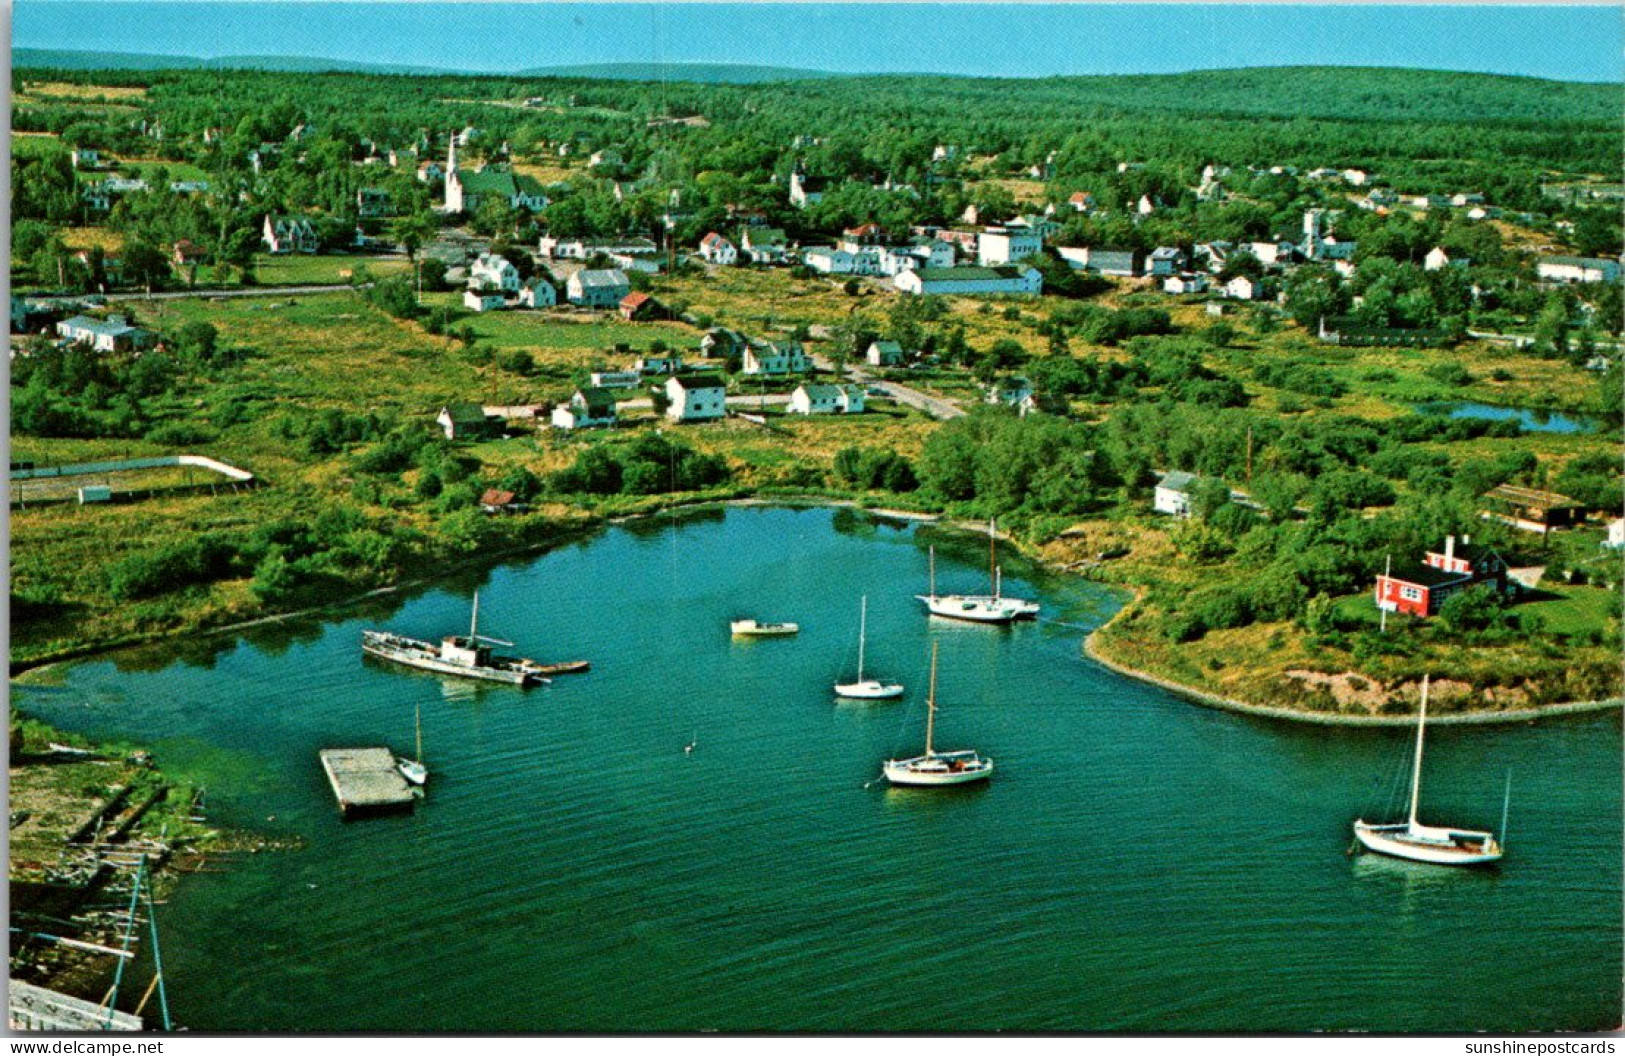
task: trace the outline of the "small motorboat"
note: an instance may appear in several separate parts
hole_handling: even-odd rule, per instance
[[[739,619],[730,622],[731,634],[736,637],[771,637],[790,636],[799,633],[799,626],[792,622],[764,622],[753,619]]]

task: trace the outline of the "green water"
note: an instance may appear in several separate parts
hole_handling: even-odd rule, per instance
[[[229,873],[188,878],[159,914],[172,1009],[193,1030],[1429,1030],[1600,1029],[1620,1021],[1621,731],[1617,714],[1520,726],[1430,731],[1425,820],[1496,826],[1505,770],[1514,772],[1510,854],[1498,870],[1472,873],[1345,855],[1352,818],[1381,811],[1408,765],[1408,732],[1279,725],[1198,708],[1080,658],[1081,629],[1104,621],[1117,602],[1099,587],[1009,563],[1006,590],[1042,599],[1049,622],[999,629],[928,621],[911,595],[924,587],[927,541],[936,541],[941,588],[980,591],[986,583],[984,542],[835,511],[751,508],[611,529],[590,540],[331,621],[72,665],[55,688],[13,687],[21,706],[71,730],[147,738],[165,760],[206,774],[215,819],[305,838],[305,850],[254,856]],[[462,626],[478,586],[482,628],[543,659],[591,658],[594,671],[528,691],[468,685],[361,660],[360,629],[377,625],[424,637]],[[386,744],[410,750],[414,704],[422,704],[430,796],[411,817],[340,822],[315,755],[321,746]],[[999,767],[989,785],[954,791],[864,789],[889,754],[919,747],[930,641],[941,645],[939,747],[978,747]],[[836,704],[827,687],[854,667],[860,594],[869,599],[869,673],[909,684],[901,703]],[[738,615],[800,622],[796,639],[732,643],[725,623]]]

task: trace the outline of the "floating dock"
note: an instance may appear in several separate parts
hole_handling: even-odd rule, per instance
[[[338,803],[341,814],[347,817],[370,814],[412,810],[417,798],[416,792],[398,769],[394,753],[389,748],[333,748],[320,750],[319,755]]]

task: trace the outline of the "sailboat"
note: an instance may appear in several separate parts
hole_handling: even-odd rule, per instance
[[[1429,679],[1423,676],[1408,817],[1405,822],[1375,825],[1357,819],[1353,826],[1354,836],[1360,845],[1374,852],[1421,862],[1460,866],[1492,864],[1503,856],[1503,847],[1491,832],[1427,826],[1417,821]],[[1505,830],[1505,814],[1501,828]]]
[[[926,604],[928,612],[932,615],[972,622],[1001,624],[1027,618],[1035,618],[1040,608],[1038,602],[1003,596],[1002,591],[1002,572],[997,562],[996,551],[996,531],[994,522],[991,518],[989,524],[990,546],[990,572],[992,591],[991,595],[940,595],[936,593],[935,576],[934,547],[929,550],[929,594],[916,597]]]
[[[900,696],[904,691],[904,686],[896,683],[888,683],[875,679],[865,679],[864,675],[867,599],[865,595],[860,602],[860,635],[858,655],[857,678],[855,682],[835,685],[834,692],[840,697],[856,699],[890,699]]]
[[[586,671],[590,665],[584,660],[546,665],[526,658],[496,654],[490,645],[513,646],[512,642],[478,634],[479,593],[474,593],[470,632],[467,636],[448,635],[438,644],[383,631],[363,630],[363,651],[370,655],[405,665],[451,675],[523,686],[548,683],[552,675]]]
[[[993,770],[993,761],[973,749],[938,752],[933,744],[936,697],[937,643],[933,643],[930,684],[927,702],[927,722],[924,755],[907,759],[886,761],[883,765],[883,775],[892,785],[909,786],[936,786],[965,784],[989,778]]]
[[[397,768],[404,778],[413,785],[421,786],[425,784],[428,774],[427,768],[422,761],[423,756],[421,720],[421,704],[415,706],[415,725],[416,753],[413,759],[397,758],[396,762]]]

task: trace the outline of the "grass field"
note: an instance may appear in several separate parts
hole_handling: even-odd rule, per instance
[[[259,284],[267,286],[336,284],[349,282],[358,269],[364,268],[377,278],[408,273],[412,264],[403,256],[366,256],[306,254],[281,255],[259,254],[254,259],[255,275]]]

